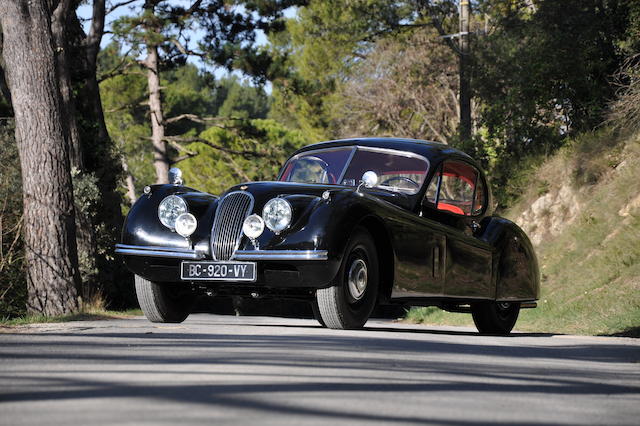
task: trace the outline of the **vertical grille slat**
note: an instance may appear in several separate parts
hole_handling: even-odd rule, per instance
[[[211,252],[214,260],[229,260],[238,248],[242,235],[242,226],[245,219],[251,212],[254,202],[253,196],[249,193],[241,191],[237,191],[228,194],[220,200],[215,216],[211,234]]]

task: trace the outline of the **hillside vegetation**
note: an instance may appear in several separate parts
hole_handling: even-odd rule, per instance
[[[584,334],[608,334],[639,335],[640,327],[640,175],[640,133],[624,136],[615,135],[611,130],[601,130],[595,133],[584,134],[547,159],[538,167],[523,172],[521,179],[525,182],[520,200],[504,215],[520,224],[534,240],[540,264],[542,293],[538,308],[522,311],[516,329],[524,331]],[[407,316],[408,320],[430,324],[473,324],[470,315],[446,313],[434,308],[411,309]]]

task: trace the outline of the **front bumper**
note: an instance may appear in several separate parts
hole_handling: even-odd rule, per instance
[[[341,263],[338,259],[329,259],[327,250],[237,250],[230,260],[247,261],[254,261],[257,265],[257,281],[251,285],[271,288],[323,288],[332,285]],[[151,246],[140,246],[116,244],[116,253],[123,255],[127,267],[134,273],[146,279],[156,282],[176,282],[189,283],[180,278],[180,265],[183,260],[211,260],[208,250]],[[224,285],[241,286],[247,284],[240,282],[208,282],[198,281],[197,284],[213,287]]]
[[[300,260],[311,261],[315,260],[322,261],[328,260],[328,252],[325,250],[237,250],[230,260],[257,261],[265,260],[274,261],[295,261]],[[141,246],[120,244],[116,244],[116,253],[126,255],[169,258],[173,259],[200,260],[208,258],[209,252],[196,249],[189,249],[151,246]]]

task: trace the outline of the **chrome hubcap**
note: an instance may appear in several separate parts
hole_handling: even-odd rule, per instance
[[[348,276],[348,287],[351,297],[356,300],[359,300],[363,297],[366,290],[367,282],[367,267],[365,262],[361,259],[355,259],[352,263],[349,269]]]

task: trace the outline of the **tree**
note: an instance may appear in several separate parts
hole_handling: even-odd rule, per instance
[[[149,116],[151,123],[151,139],[154,155],[153,161],[157,183],[167,183],[171,152],[165,137],[166,124],[172,120],[164,115],[161,92],[161,72],[176,64],[183,64],[188,56],[197,56],[213,64],[231,69],[237,67],[253,75],[257,80],[265,81],[271,62],[269,56],[260,53],[254,47],[256,30],[271,31],[279,28],[283,10],[299,2],[291,0],[256,0],[225,2],[217,0],[196,0],[188,7],[177,6],[163,0],[146,0],[137,14],[120,18],[114,25],[114,33],[117,39],[134,53],[145,52],[146,58],[139,62],[147,72]],[[195,50],[190,44],[190,32],[197,29],[204,31],[203,40]],[[173,145],[180,143],[175,138],[171,138]]]
[[[458,130],[458,78],[455,55],[443,44],[434,30],[424,28],[411,33],[378,41],[368,56],[357,64],[349,77],[337,88],[339,101],[334,116],[341,137],[368,135],[390,135],[434,140],[446,143],[455,141]]]
[[[354,88],[363,82],[363,71],[370,81],[376,80],[375,71],[363,65],[373,56],[380,60],[379,44],[402,46],[410,40],[411,33],[424,29],[440,36],[456,32],[457,22],[456,2],[449,0],[435,2],[426,0],[390,2],[379,0],[331,1],[313,1],[299,11],[297,18],[288,22],[289,38],[273,38],[275,53],[287,57],[289,75],[274,82],[274,103],[272,116],[284,120],[290,119],[309,137],[314,139],[340,136],[343,123],[341,119],[336,120],[336,111],[341,111],[345,93],[340,90],[344,87]],[[388,86],[375,88],[375,82],[369,87],[375,91],[394,91],[393,84],[403,84],[388,77],[388,70],[381,70],[384,75],[379,83]],[[456,55],[460,50],[451,39],[434,36],[432,41],[450,49],[449,55]],[[435,74],[425,69],[425,82]],[[382,129],[374,121],[369,128]],[[433,132],[425,132],[421,137],[430,137]],[[433,116],[432,121],[443,119]],[[348,99],[345,104],[355,104]],[[351,89],[350,94],[359,93]],[[398,105],[395,110],[404,109]]]
[[[24,217],[24,237],[27,265],[28,311],[36,313],[55,315],[73,312],[78,309],[78,294],[80,282],[77,259],[75,236],[75,218],[66,125],[67,121],[59,88],[49,7],[44,0],[18,1],[3,0],[0,6],[0,23],[3,33],[3,52],[4,66],[16,123],[16,138],[19,150],[22,174]]]
[[[187,156],[179,164],[188,180],[188,184],[214,194],[221,193],[233,184],[248,181],[271,180],[275,179],[280,168],[291,152],[308,143],[299,131],[292,131],[273,120],[266,119],[254,119],[241,122],[234,121],[224,122],[218,127],[210,127],[191,143],[186,146]]]
[[[233,76],[216,80],[213,75],[187,62],[161,73],[162,98],[163,110],[169,118],[165,120],[165,138],[170,144],[170,164],[177,164],[182,168],[181,160],[187,156],[184,150],[191,142],[182,142],[195,138],[209,126],[225,126],[230,133],[235,126],[252,119],[265,117],[268,112],[268,97],[261,87],[252,85]],[[122,65],[136,71],[113,75],[109,72],[126,60],[120,52],[120,46],[113,44],[102,50],[100,58],[100,74],[110,77],[100,83],[109,132],[117,143],[130,174],[127,192],[134,194],[132,200],[140,193],[145,185],[155,180],[155,171],[152,164],[153,151],[148,139],[151,131],[148,115],[148,108],[145,102],[148,96],[146,75],[133,66]],[[203,163],[201,173],[215,174],[213,163]],[[185,171],[185,177],[191,182],[189,175]]]

